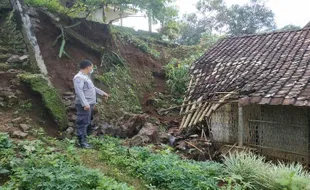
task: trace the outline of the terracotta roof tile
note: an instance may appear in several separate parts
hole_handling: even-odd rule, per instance
[[[260,104],[308,106],[310,99],[310,28],[300,30],[283,32],[277,32],[265,34],[226,38],[221,40],[194,63],[191,70],[194,79],[197,83],[189,88],[189,94],[190,100],[197,99],[202,96],[204,100],[214,99],[216,92],[226,92],[235,91],[239,92],[238,97],[234,96],[234,98],[239,98],[242,104],[258,103]]]

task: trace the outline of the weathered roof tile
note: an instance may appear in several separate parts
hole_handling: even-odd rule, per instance
[[[191,69],[191,73],[197,83],[189,88],[189,95],[192,100],[203,95],[203,100],[209,100],[219,96],[213,96],[218,92],[228,92],[232,91],[243,92],[238,95],[241,104],[259,103],[260,104],[308,106],[310,105],[307,101],[310,99],[310,28],[300,30],[283,32],[276,32],[265,34],[226,38],[220,41],[195,62]]]

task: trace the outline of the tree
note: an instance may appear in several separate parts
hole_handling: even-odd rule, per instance
[[[250,3],[242,6],[238,5],[233,5],[229,8],[228,8],[226,13],[222,21],[227,28],[227,34],[234,35],[252,34],[263,31],[267,31],[274,30],[276,26],[274,19],[274,13],[268,8],[266,6],[264,2],[257,0],[251,0]]]
[[[169,17],[173,17],[178,15],[178,13],[176,9],[170,6],[169,8],[168,4],[173,2],[176,0],[132,0],[133,5],[135,5],[140,11],[144,11],[147,13],[149,21],[149,31],[152,32],[152,25],[153,23],[156,24],[159,22],[164,23],[168,16]]]
[[[159,32],[169,38],[169,40],[173,40],[177,38],[179,35],[180,29],[180,25],[178,21],[177,23],[178,14],[178,10],[173,6],[168,6],[161,10],[158,15],[158,19],[160,22],[161,28],[160,26]]]
[[[273,30],[275,27],[274,15],[272,11],[268,9],[263,1],[257,0],[251,0],[250,3],[243,5],[233,5],[230,7],[222,0],[201,0],[196,4],[197,11],[196,13],[185,15],[182,20],[181,34],[180,37],[179,42],[185,44],[197,44],[203,35],[209,35],[213,33],[222,33],[232,35],[236,35],[251,34],[259,32],[266,30]]]
[[[278,30],[278,31],[282,31],[295,30],[301,29],[301,27],[299,26],[294,25],[290,24],[288,25],[287,25],[279,29]]]
[[[163,35],[167,36],[169,39],[170,40],[174,40],[179,36],[180,30],[180,24],[176,21],[169,21],[165,23],[163,27],[160,28],[159,32]]]
[[[170,3],[174,1],[175,0],[79,0],[70,8],[72,12],[78,12],[75,10],[79,9],[79,11],[86,12],[90,14],[93,11],[100,8],[103,8],[104,16],[105,14],[105,10],[108,6],[112,6],[115,10],[124,11],[127,9],[133,9],[136,11],[146,12],[150,21],[150,25],[153,23],[162,22],[166,20],[168,15],[169,16],[173,16],[177,15],[177,14],[176,10],[172,10],[168,5]],[[152,30],[150,26],[150,31]]]

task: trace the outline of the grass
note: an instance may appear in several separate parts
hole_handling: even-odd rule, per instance
[[[136,113],[140,113],[142,109],[139,99],[137,91],[138,91],[137,83],[133,78],[128,68],[121,66],[116,66],[115,69],[105,73],[101,75],[96,76],[96,79],[103,83],[109,90],[110,97],[108,101],[101,104],[97,106],[104,120],[109,120],[120,117],[125,112]]]
[[[225,157],[223,164],[212,162],[200,162],[189,160],[183,160],[172,152],[172,149],[167,147],[160,150],[155,150],[150,147],[124,147],[121,140],[106,136],[103,138],[96,138],[92,137],[88,140],[94,145],[95,150],[90,150],[76,149],[74,146],[75,140],[68,140],[60,141],[50,138],[45,138],[44,142],[39,140],[12,142],[6,134],[0,134],[0,172],[10,174],[10,178],[2,189],[108,189],[156,189],[168,189],[189,190],[194,189],[208,190],[212,189],[231,190],[306,190],[310,189],[310,174],[299,164],[287,164],[281,163],[275,164],[265,161],[264,157],[259,156],[251,153],[236,153]]]
[[[105,137],[104,139],[91,139],[91,143],[97,148],[100,153],[100,161],[106,163],[109,165],[122,168],[127,171],[133,176],[139,177],[148,183],[158,188],[183,190],[196,189],[217,189],[218,180],[215,178],[222,176],[222,167],[220,164],[213,162],[199,162],[188,160],[183,160],[175,154],[171,153],[170,149],[165,149],[156,153],[153,153],[150,148],[138,147],[128,148],[121,145],[121,141],[117,139],[109,137]]]
[[[98,169],[101,172],[105,175],[109,177],[113,178],[119,181],[126,183],[131,186],[135,187],[135,189],[141,190],[145,190],[149,189],[146,187],[147,185],[145,182],[138,178],[136,178],[130,175],[127,171],[120,168],[114,167],[105,163],[100,160],[100,154],[98,151],[94,150],[78,150],[77,156],[78,155],[80,155],[80,158],[84,165],[90,168]]]
[[[306,171],[302,165],[297,163],[293,164],[285,164],[281,162],[274,164],[270,162],[266,162],[265,158],[261,156],[256,155],[253,153],[246,153],[242,152],[238,153],[232,154],[225,158],[224,162],[225,170],[226,175],[230,177],[230,182],[233,181],[233,185],[240,184],[244,185],[248,189],[273,190],[310,190],[310,174]],[[234,176],[235,180],[231,180],[231,176]]]
[[[10,179],[1,188],[6,190],[13,189],[28,189],[61,190],[73,190],[77,189],[86,190],[90,189],[107,190],[131,190],[135,188],[129,186],[125,183],[120,182],[110,177],[105,176],[100,170],[87,167],[76,157],[77,153],[71,144],[67,144],[67,149],[64,150],[49,146],[41,141],[40,140],[11,142],[6,134],[0,134],[0,147],[1,163],[0,167],[1,171],[9,174]]]

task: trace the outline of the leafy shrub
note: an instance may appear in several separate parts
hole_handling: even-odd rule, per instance
[[[279,162],[278,165],[273,165],[273,167],[271,167],[271,171],[273,184],[273,189],[277,190],[281,190],[285,189],[289,190],[302,189],[309,190],[310,188],[310,174],[304,170],[304,168],[301,164],[297,163],[286,164]]]
[[[260,156],[256,155],[252,153],[246,153],[242,152],[240,153],[230,154],[229,157],[225,157],[224,166],[225,164],[225,172],[229,175],[241,176],[242,181],[251,183],[255,188],[262,189],[269,189],[270,187],[268,182],[270,178],[269,176],[268,169],[269,165],[267,164],[266,163],[264,158]]]
[[[93,189],[104,190],[108,189],[115,190],[120,189],[124,190],[132,188],[123,183],[119,183],[113,179],[106,177],[96,170],[87,168],[79,163],[76,159],[72,158],[68,155],[61,152],[56,151],[55,148],[47,146],[39,140],[33,141],[22,141],[17,144],[15,148],[18,153],[18,157],[11,158],[10,163],[11,172],[10,179],[3,187],[5,189],[29,189],[60,190],[66,189],[71,190],[79,189],[84,190]]]
[[[242,152],[232,154],[225,158],[224,164],[226,169],[224,170],[227,175],[224,181],[229,183],[224,187],[230,186],[235,188],[238,187],[242,187],[248,189],[275,190],[289,190],[310,189],[310,177],[309,173],[304,171],[302,165],[298,164],[287,164],[280,163],[276,165],[269,162],[266,162],[264,157],[256,155],[252,153],[246,153]]]
[[[12,143],[10,139],[9,140],[9,135],[5,133],[0,133],[0,147],[1,151],[3,149],[7,149],[12,147]]]
[[[178,63],[178,60],[176,59],[172,59],[165,67],[166,75],[168,79],[167,82],[166,82],[171,92],[174,96],[178,96],[182,97],[185,93],[187,89],[188,83],[190,78],[189,71],[189,65],[185,63]]]
[[[61,5],[59,0],[25,0],[25,4],[26,3],[32,6],[37,7],[44,7],[48,9],[49,11],[54,12],[58,12],[63,13],[65,12],[65,8]]]
[[[4,133],[0,133],[0,174],[5,174],[9,173],[8,166],[10,161],[14,155],[14,152],[12,148],[12,143],[9,138],[8,134]]]
[[[157,187],[171,189],[177,189],[181,190],[186,189],[217,189],[217,184],[218,180],[214,177],[218,177],[222,175],[222,168],[221,164],[210,162],[201,162],[182,160],[178,156],[167,151],[163,151],[159,154],[152,153],[148,148],[137,147],[127,148],[120,146],[120,142],[106,136],[105,139],[99,140],[92,140],[92,144],[95,144],[96,147],[100,147],[101,159],[110,164],[125,168],[135,176],[138,176]]]
[[[24,162],[22,166],[14,169],[14,174],[11,178],[10,185],[15,188],[22,189],[43,189],[47,190],[80,189],[130,189],[124,184],[120,184],[113,180],[104,176],[97,171],[92,169],[85,168],[84,166],[78,166],[72,165],[64,160],[58,159],[50,160],[50,156],[42,159],[36,164]]]
[[[151,154],[150,158],[144,160],[138,168],[137,166],[136,172],[143,178],[150,182],[154,185],[161,188],[186,190],[191,189],[217,189],[217,185],[218,181],[214,178],[217,176],[221,176],[221,165],[213,162],[197,162],[193,161],[181,160],[178,156],[171,154],[165,155],[155,154]]]

